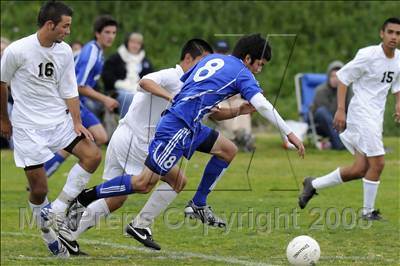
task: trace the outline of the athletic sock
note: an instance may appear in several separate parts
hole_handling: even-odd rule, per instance
[[[208,195],[215,186],[218,181],[222,176],[229,165],[229,163],[215,156],[213,156],[208,163],[205,169],[202,179],[194,196],[193,199],[194,204],[198,206],[205,206]]]
[[[374,209],[375,201],[380,181],[373,181],[363,178],[363,190],[364,194],[363,207],[363,213],[364,215],[369,213],[373,211]]]
[[[71,201],[76,198],[79,194],[85,187],[89,180],[92,174],[88,172],[84,169],[77,163],[72,167],[70,171],[65,185],[64,186],[62,191],[57,198],[52,204],[52,207],[55,213],[64,213]]]
[[[96,186],[89,189],[86,189],[79,194],[78,200],[82,205],[87,206],[92,202],[98,199],[103,198],[125,195],[134,193],[131,183],[132,175],[121,175],[123,176],[118,176],[114,178]]]
[[[340,173],[340,169],[338,167],[337,169],[328,174],[324,176],[320,177],[317,178],[312,181],[312,186],[316,189],[322,189],[324,188],[334,186],[343,183]]]
[[[144,206],[136,217],[134,218],[133,223],[134,227],[143,228],[150,227],[157,216],[168,207],[169,204],[177,197],[178,193],[174,191],[172,187],[167,183],[163,181],[151,195]]]
[[[45,163],[44,166],[46,173],[47,177],[50,177],[60,166],[65,160],[65,158],[58,153],[54,153],[54,157]]]
[[[105,200],[106,199],[99,199],[90,204],[86,209],[82,215],[82,217],[79,223],[79,225],[76,231],[72,233],[73,237],[73,241],[79,238],[80,234],[81,234],[98,223],[100,218],[108,216],[110,212],[107,204]]]
[[[49,202],[47,198],[48,197],[46,197],[43,203],[42,203],[38,205],[34,204],[29,201],[28,202],[30,207],[32,211],[32,218],[36,220],[35,221],[36,225],[40,228],[42,227],[41,223],[41,219],[40,215],[41,209],[42,208],[48,204]]]

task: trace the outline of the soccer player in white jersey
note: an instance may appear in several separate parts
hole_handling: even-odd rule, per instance
[[[69,253],[57,238],[55,231],[40,219],[40,209],[46,205],[51,213],[58,212],[62,213],[68,205],[69,201],[78,195],[85,186],[91,175],[95,171],[101,160],[101,152],[94,143],[92,135],[83,127],[80,117],[78,94],[72,50],[63,40],[70,32],[73,11],[66,4],[51,1],[44,4],[40,10],[38,17],[39,30],[35,33],[12,43],[5,51],[1,59],[1,135],[7,137],[12,135],[14,143],[14,155],[16,166],[24,168],[30,187],[29,204],[35,217],[40,224],[42,236],[51,252],[55,255],[62,257],[68,257]],[[50,205],[47,199],[48,186],[43,164],[52,157],[54,152],[61,149],[67,150],[79,158],[79,162],[73,167],[69,173],[67,181],[60,196]],[[10,123],[6,108],[7,100],[7,87],[12,84],[11,92],[14,100],[14,107]]]
[[[120,122],[119,126],[114,133],[108,146],[103,177],[107,180],[122,173],[134,173],[138,174],[142,171],[144,162],[148,153],[148,145],[154,136],[155,128],[163,112],[168,106],[174,95],[179,92],[183,83],[179,80],[183,74],[193,66],[202,56],[213,52],[211,46],[202,39],[192,39],[187,42],[182,49],[181,56],[181,61],[176,67],[162,70],[144,76],[140,82],[140,87],[146,91],[139,91],[132,103],[126,116]],[[127,226],[127,233],[132,236],[146,246],[156,249],[161,248],[152,238],[150,227],[156,217],[175,199],[186,183],[186,178],[183,174],[173,171],[162,178],[163,182],[152,194],[143,208],[133,221]],[[68,248],[77,246],[76,240],[82,232],[95,225],[99,216],[105,216],[121,207],[127,196],[121,196],[98,200],[89,205],[82,218],[72,240],[60,237]],[[249,104],[243,104],[241,108],[231,109],[216,109],[212,116],[216,119],[221,120],[248,113],[254,110]],[[70,224],[75,229],[77,225]]]
[[[355,157],[353,165],[339,168],[328,174],[315,179],[311,177],[304,179],[304,189],[299,198],[299,204],[302,209],[318,190],[353,180],[362,178],[363,182],[364,198],[362,214],[362,218],[368,220],[381,220],[380,212],[374,208],[381,173],[384,167],[384,149],[382,140],[383,120],[386,98],[390,88],[396,98],[395,113],[395,121],[400,123],[400,52],[398,48],[400,43],[400,18],[389,18],[384,22],[380,32],[382,43],[364,48],[359,50],[354,59],[345,65],[337,74],[340,83],[337,102],[338,108],[334,120],[334,125],[337,130],[341,131],[345,129],[340,138],[347,148]],[[353,83],[354,96],[349,104],[347,118],[345,112],[345,101],[347,87]]]

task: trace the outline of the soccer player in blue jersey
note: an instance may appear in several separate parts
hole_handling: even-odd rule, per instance
[[[216,132],[201,123],[203,116],[210,112],[222,101],[236,94],[240,93],[242,97],[250,102],[259,113],[277,127],[297,149],[300,156],[303,157],[305,150],[302,142],[291,130],[268,100],[264,97],[257,81],[252,73],[259,73],[263,67],[271,58],[271,49],[267,41],[258,34],[254,34],[241,38],[237,43],[231,56],[215,54],[206,56],[196,65],[182,76],[183,86],[180,92],[174,97],[172,105],[164,114],[157,126],[155,136],[149,147],[149,151],[143,171],[138,175],[121,175],[101,184],[83,191],[78,197],[72,208],[87,206],[96,199],[125,195],[135,193],[149,193],[161,177],[166,175],[176,164],[183,155],[189,160],[196,150],[207,152],[213,155],[206,167],[200,184],[197,193],[187,207],[192,209],[193,213],[205,223],[214,217],[213,213],[206,205],[206,199],[218,179],[227,168],[235,156],[237,149],[226,152],[226,140]],[[220,158],[222,153],[231,155]]]
[[[117,101],[111,97],[103,94],[94,89],[102,71],[104,62],[103,50],[111,46],[116,36],[118,26],[117,21],[108,15],[102,15],[97,17],[94,23],[94,27],[95,39],[85,44],[81,51],[75,60],[75,70],[81,102],[80,106],[82,123],[92,133],[97,144],[100,145],[104,144],[108,141],[108,137],[106,131],[98,118],[87,108],[86,103],[92,100],[102,103],[107,109],[111,111],[119,105]],[[58,151],[53,158],[46,162],[44,166],[48,177],[54,173],[70,154],[64,151]]]

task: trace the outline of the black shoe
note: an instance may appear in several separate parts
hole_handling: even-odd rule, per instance
[[[66,238],[61,235],[58,235],[58,237],[61,242],[68,250],[70,254],[70,255],[77,256],[87,256],[88,254],[80,250],[79,243],[78,245],[77,241],[70,241],[66,239]]]
[[[69,229],[72,231],[76,231],[78,227],[83,214],[86,209],[86,207],[81,204],[77,199],[74,199],[70,204],[68,208],[66,213],[68,224]]]
[[[374,210],[371,212],[367,214],[363,214],[362,217],[363,220],[372,221],[383,220],[383,217],[382,217],[380,212],[379,209],[378,210]]]
[[[303,184],[303,191],[300,195],[298,199],[299,199],[298,203],[301,209],[304,209],[306,206],[308,202],[314,195],[319,195],[316,193],[316,189],[312,186],[312,182],[314,178],[310,177],[308,177],[304,179]]]
[[[204,223],[210,226],[223,228],[226,227],[226,222],[214,214],[211,207],[207,205],[199,207],[198,205],[197,207],[191,199],[186,206],[184,211],[185,215],[185,217],[188,216],[192,219],[199,219]]]
[[[134,238],[145,246],[156,250],[160,250],[161,248],[159,244],[158,244],[153,240],[150,228],[140,228],[134,227],[132,222],[127,225],[126,229],[126,233],[133,237]]]

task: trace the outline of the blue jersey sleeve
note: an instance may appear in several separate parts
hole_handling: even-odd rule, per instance
[[[246,69],[244,69],[238,76],[236,81],[236,85],[242,97],[248,101],[250,101],[251,98],[258,93],[263,93],[263,90],[260,88],[259,83],[251,72]]]
[[[95,65],[97,58],[96,52],[92,45],[86,45],[82,50],[76,60],[75,67],[76,76],[78,85],[81,86],[89,85],[88,79],[90,71],[92,70]]]

